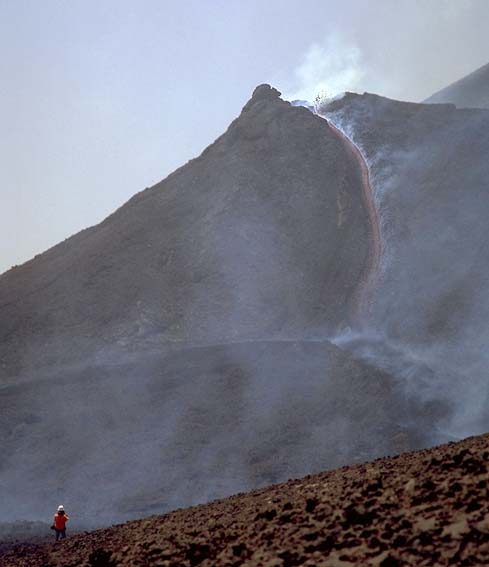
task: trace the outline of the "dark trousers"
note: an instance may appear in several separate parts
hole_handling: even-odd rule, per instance
[[[56,541],[58,541],[60,539],[65,539],[66,537],[66,529],[62,529],[62,530],[55,529],[56,537]]]

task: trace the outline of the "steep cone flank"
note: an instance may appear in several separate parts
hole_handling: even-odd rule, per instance
[[[480,566],[489,564],[489,503],[487,491],[488,480],[489,436],[485,435],[457,443],[312,476],[201,506],[73,537],[57,546],[31,547],[21,546],[0,556],[3,567],[86,566],[105,565],[115,567],[139,565],[168,567],[200,565],[204,567],[237,566],[242,565],[261,567],[275,566],[378,567],[467,565]]]
[[[362,174],[356,159],[337,136],[316,117],[281,100],[278,92],[266,85],[260,86],[224,135],[192,161],[155,186],[140,193],[99,225],[80,233],[24,265],[0,276],[0,370],[4,379],[33,372],[41,366],[82,361],[94,351],[108,348],[134,349],[175,344],[207,344],[232,340],[328,334],[348,324],[348,307],[369,255],[369,216],[362,199]]]

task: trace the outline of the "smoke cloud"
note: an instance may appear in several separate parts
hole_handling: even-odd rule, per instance
[[[489,3],[479,0],[424,2],[400,1],[394,2],[379,0],[374,3],[361,3],[345,0],[341,6],[311,6],[311,11],[321,21],[322,31],[311,34],[311,40],[295,52],[297,59],[291,73],[278,79],[282,91],[291,99],[313,100],[318,93],[324,90],[333,95],[343,91],[370,92],[401,100],[420,101],[486,63],[489,44],[485,26],[489,13]]]
[[[348,90],[356,90],[361,87],[362,80],[366,74],[366,70],[361,51],[357,45],[348,43],[340,33],[331,33],[323,43],[313,43],[306,53],[301,64],[295,71],[295,84],[289,92],[285,91],[285,98],[291,100],[295,99],[312,101],[320,93],[329,97]]]

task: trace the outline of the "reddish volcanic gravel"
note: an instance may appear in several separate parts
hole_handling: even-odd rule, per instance
[[[41,546],[19,546],[0,557],[2,567],[16,566],[73,567],[157,566],[161,567],[194,566],[259,566],[268,567],[317,566],[346,567],[352,565],[390,567],[402,566],[489,565],[489,510],[488,485],[489,433],[459,442],[316,475],[204,505],[72,537],[61,543]]]

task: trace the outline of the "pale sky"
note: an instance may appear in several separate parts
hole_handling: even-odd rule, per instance
[[[195,156],[224,131],[240,111],[256,85],[267,81],[282,91],[285,98],[313,98],[320,90],[370,92],[405,100],[418,101],[489,61],[489,0],[310,0],[305,3],[283,0],[0,0],[0,121],[2,132],[0,140],[0,272],[24,261],[84,228],[97,223],[137,192],[152,185]]]

